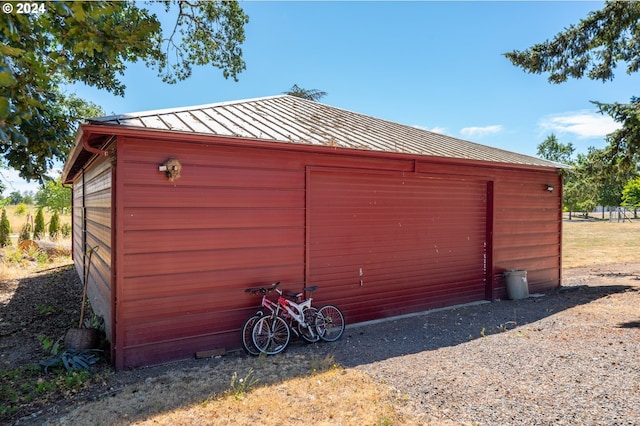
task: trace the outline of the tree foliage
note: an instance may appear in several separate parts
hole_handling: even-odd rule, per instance
[[[225,78],[235,78],[245,67],[240,46],[244,40],[244,26],[249,20],[236,1],[175,1],[163,1],[167,13],[178,9],[175,25],[165,34],[155,13],[133,1],[47,2],[45,12],[37,14],[4,13],[0,15],[0,125],[0,151],[9,166],[18,170],[23,178],[41,180],[55,160],[64,160],[72,142],[78,120],[101,113],[96,105],[63,92],[62,85],[78,82],[122,96],[126,89],[121,79],[128,64],[140,60],[156,70],[164,81],[171,83],[190,77],[193,66],[210,65],[221,69]]]
[[[0,247],[5,247],[11,244],[10,236],[11,230],[10,223],[5,209],[3,207],[0,217]]]
[[[42,239],[45,234],[45,222],[43,210],[42,208],[38,208],[35,218],[34,226],[33,239]]]
[[[602,9],[590,13],[576,25],[571,25],[552,39],[535,45],[522,51],[515,50],[504,54],[513,64],[530,73],[549,73],[548,81],[552,83],[561,83],[570,78],[578,79],[584,77],[595,80],[608,81],[614,79],[614,71],[618,64],[625,64],[627,74],[637,72],[640,68],[640,1],[607,1]],[[638,97],[631,97],[631,102],[610,104],[595,102],[601,113],[609,114],[614,120],[622,124],[622,128],[607,136],[608,146],[603,157],[607,162],[608,168],[619,167],[629,170],[638,160],[640,153],[640,113]]]
[[[49,227],[48,230],[49,236],[52,240],[56,240],[59,236],[60,232],[60,223],[59,216],[57,211],[54,211],[49,223]]]
[[[636,208],[640,206],[640,178],[634,178],[636,179],[629,180],[623,189],[622,194],[622,205]]]
[[[63,186],[60,177],[56,180],[49,180],[45,181],[36,194],[35,198],[37,205],[41,208],[46,208],[51,211],[62,213],[67,212],[71,206],[71,190]]]
[[[572,157],[575,149],[572,143],[564,144],[558,141],[556,135],[552,133],[541,143],[537,146],[537,155],[542,158],[552,161],[565,164],[572,164]]]
[[[283,93],[285,94],[316,102],[318,101],[327,95],[327,93],[323,91],[316,89],[305,89],[300,87],[295,83],[288,91]]]
[[[626,173],[620,170],[613,172],[607,169],[603,151],[590,147],[587,154],[579,153],[575,159],[573,158],[574,148],[571,142],[565,144],[559,141],[555,135],[551,135],[538,145],[537,154],[542,158],[572,166],[561,171],[563,175],[563,206],[570,212],[578,211],[591,212],[597,205],[608,206],[620,206],[623,184],[634,174]]]
[[[637,72],[640,67],[640,46],[637,41],[640,36],[640,3],[635,1],[608,1],[603,9],[592,12],[577,25],[571,25],[552,40],[537,44],[523,51],[515,50],[504,55],[514,64],[531,73],[549,73],[548,81],[552,83],[563,83],[569,78],[581,78],[586,75],[589,79],[606,81],[614,78],[614,70],[618,62],[624,62],[627,66],[627,73]]]

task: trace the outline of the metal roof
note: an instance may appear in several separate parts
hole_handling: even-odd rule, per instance
[[[487,146],[413,127],[286,95],[274,96],[180,108],[131,113],[88,120],[90,124],[111,125],[243,138],[256,140],[360,149],[465,159],[544,167],[561,168],[565,165],[529,156]]]

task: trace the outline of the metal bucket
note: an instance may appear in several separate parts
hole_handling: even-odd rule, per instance
[[[503,274],[506,280],[507,294],[509,299],[514,300],[524,299],[529,297],[529,294],[527,278],[527,270],[512,270],[510,271],[505,271]]]

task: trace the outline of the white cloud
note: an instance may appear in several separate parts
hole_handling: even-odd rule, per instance
[[[504,129],[502,125],[488,125],[490,126],[476,127],[467,127],[463,128],[460,132],[463,136],[468,137],[481,137],[500,132]]]
[[[432,128],[429,128],[425,126],[417,125],[413,125],[412,127],[423,130],[425,130],[436,133],[441,134],[446,134],[446,128],[437,126]]]
[[[570,133],[574,134],[581,138],[590,138],[603,137],[619,128],[620,124],[615,122],[610,116],[604,115],[591,111],[578,111],[546,116],[541,119],[538,124],[545,132]]]

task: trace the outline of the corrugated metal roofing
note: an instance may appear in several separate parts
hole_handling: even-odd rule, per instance
[[[509,151],[483,145],[413,127],[286,95],[275,96],[181,108],[150,111],[90,119],[91,124],[113,125],[192,133],[226,136],[268,141],[404,153],[557,168],[563,168],[561,164]]]

